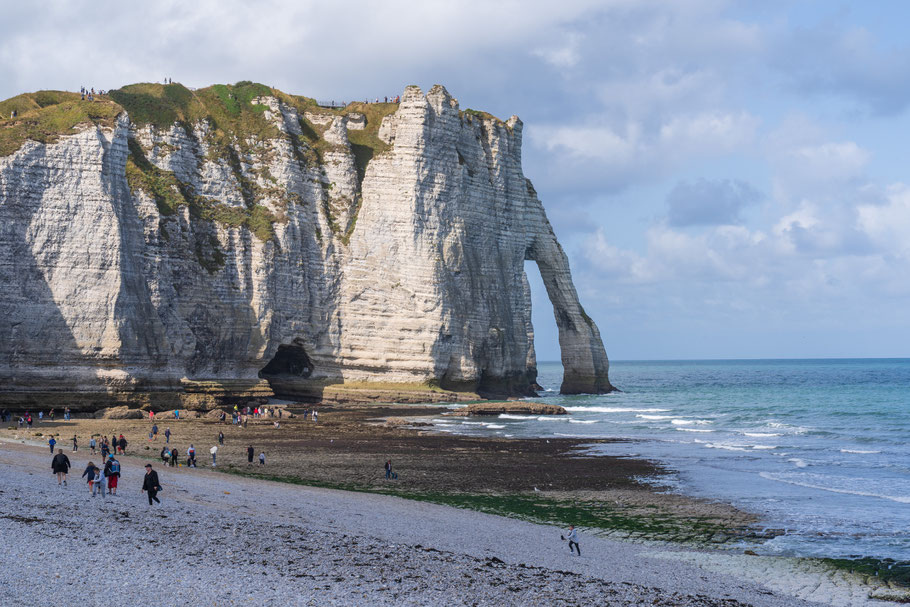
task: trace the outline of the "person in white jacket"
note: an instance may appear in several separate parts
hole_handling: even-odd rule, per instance
[[[95,477],[94,479],[94,483],[92,486],[92,494],[93,498],[96,494],[96,491],[99,491],[102,497],[106,497],[105,490],[106,478],[103,469],[96,466],[94,470]]]
[[[578,544],[578,540],[577,531],[571,524],[567,532],[567,538],[569,544],[570,554],[572,553],[573,545],[575,550],[577,551],[577,555],[580,556],[580,549]]]
[[[218,448],[217,445],[211,447],[210,451],[212,458],[212,467],[216,467],[216,456]]]

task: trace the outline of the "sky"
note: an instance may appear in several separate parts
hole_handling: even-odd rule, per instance
[[[38,0],[0,8],[0,98],[41,89],[110,88],[168,77],[192,87],[249,80],[329,101],[393,96],[412,83],[426,90],[440,82],[467,108],[483,109],[505,119],[516,113],[524,122],[523,164],[565,249],[583,306],[599,326],[610,359],[910,357],[910,152],[901,135],[910,133],[910,41],[905,34],[910,4],[902,2],[664,0],[401,2],[215,1],[135,3]],[[538,359],[559,358],[554,317],[535,268],[530,263]]]

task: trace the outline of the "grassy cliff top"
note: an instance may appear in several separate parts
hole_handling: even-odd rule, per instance
[[[93,124],[110,127],[118,114],[125,109],[134,125],[141,126],[151,125],[158,129],[168,129],[175,123],[189,126],[200,121],[207,121],[212,129],[210,143],[246,145],[250,141],[278,136],[278,129],[264,118],[266,106],[254,102],[258,97],[271,96],[298,110],[301,116],[306,112],[329,115],[365,114],[367,121],[366,129],[352,132],[352,144],[368,147],[373,152],[382,152],[385,146],[376,136],[383,117],[394,112],[399,105],[390,103],[370,104],[352,103],[343,108],[322,108],[312,98],[288,94],[258,83],[244,81],[231,85],[218,84],[193,91],[180,84],[139,83],[112,90],[103,96],[96,96],[94,101],[82,100],[79,94],[60,91],[43,91],[25,94],[0,102],[0,156],[8,155],[19,149],[27,139],[51,144],[61,136],[75,133],[80,125]],[[304,130],[312,144],[321,138],[321,130],[302,119]],[[14,109],[19,116],[10,118]]]
[[[20,148],[27,139],[44,143],[52,143],[62,136],[75,134],[79,125],[93,123],[109,127],[113,125],[115,117],[122,111],[122,107],[108,99],[100,98],[93,102],[81,101],[80,94],[60,91],[41,91],[34,93],[28,93],[0,102],[0,157],[11,154]],[[13,111],[17,112],[17,118],[10,118]]]

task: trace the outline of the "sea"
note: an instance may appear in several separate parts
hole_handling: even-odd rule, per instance
[[[466,418],[437,418],[436,429],[455,433],[517,437],[621,438],[626,440],[591,447],[600,454],[656,460],[673,472],[659,482],[670,491],[727,502],[761,516],[763,527],[786,532],[752,549],[767,554],[845,558],[870,557],[910,561],[910,359],[845,359],[789,360],[611,361],[610,380],[623,391],[604,395],[563,396],[558,393],[563,371],[560,363],[539,363],[539,382],[544,389],[538,401],[563,405],[571,415],[561,417],[504,415],[485,421]]]

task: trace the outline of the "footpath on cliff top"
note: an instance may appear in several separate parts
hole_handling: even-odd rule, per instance
[[[0,577],[0,604],[32,605],[36,591],[51,604],[99,604],[103,597],[117,596],[120,603],[184,605],[223,604],[349,605],[354,604],[590,605],[795,606],[818,604],[863,605],[814,581],[821,603],[812,603],[691,564],[698,553],[670,547],[631,544],[580,534],[582,557],[571,557],[558,528],[376,494],[353,493],[249,479],[202,469],[159,468],[162,505],[150,507],[141,491],[144,460],[123,456],[123,472],[117,497],[91,497],[79,475],[90,455],[68,453],[74,465],[68,487],[59,487],[51,472],[48,449],[3,441],[0,445]]]

